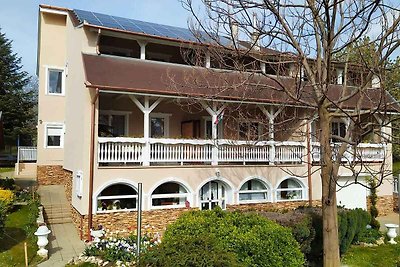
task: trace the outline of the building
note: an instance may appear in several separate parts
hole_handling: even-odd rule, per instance
[[[246,84],[224,88],[217,97],[212,89],[232,84],[241,84],[242,79],[249,79],[273,87],[279,86],[263,75],[254,75],[218,70],[224,68],[206,52],[200,65],[192,53],[199,45],[189,30],[115,17],[91,12],[41,5],[39,15],[38,56],[39,96],[37,170],[39,184],[64,184],[71,204],[74,222],[83,234],[87,233],[87,227],[101,224],[107,228],[116,229],[135,228],[138,183],[143,183],[143,223],[160,231],[183,211],[191,208],[210,209],[216,206],[229,209],[291,208],[311,202],[318,203],[321,198],[321,184],[319,171],[318,121],[304,121],[302,114],[313,112],[305,106],[300,106],[278,92],[271,90],[259,90]],[[382,138],[382,134],[390,136],[391,130],[389,125],[378,129],[371,129],[369,134],[357,148],[357,155],[348,150],[346,160],[356,159],[368,164],[369,168],[378,170],[383,162],[386,170],[392,170],[391,144]],[[368,191],[358,184],[342,188],[338,193],[338,204],[351,208],[357,207],[366,208]],[[378,192],[381,213],[393,209],[393,178],[388,174]],[[272,67],[255,60],[247,64],[249,73],[254,70],[272,75],[278,75]],[[346,121],[333,120],[332,130],[335,135],[342,136],[346,133]],[[286,75],[288,84],[293,83],[297,70],[289,63],[282,70],[280,75]],[[352,174],[343,167],[338,183],[344,185],[351,179]],[[338,67],[334,86],[340,91],[343,80],[342,70]],[[257,46],[258,55],[272,57],[276,51]],[[390,96],[384,95],[391,113],[398,111]],[[361,76],[356,71],[347,83],[355,85]],[[360,183],[366,184],[367,176],[360,165]],[[369,108],[374,106],[374,96],[362,104]],[[376,93],[377,85],[371,84],[371,97]],[[348,108],[354,107],[354,101],[349,99]],[[248,117],[238,116],[239,112],[248,113]],[[248,46],[247,42],[241,42],[242,47]]]

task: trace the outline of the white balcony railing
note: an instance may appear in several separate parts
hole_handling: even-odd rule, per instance
[[[304,143],[298,142],[276,142],[270,141],[254,142],[227,140],[219,140],[216,143],[211,140],[169,139],[150,138],[147,145],[144,138],[130,138],[120,137],[112,138],[98,137],[98,163],[137,163],[145,165],[152,163],[175,163],[179,164],[190,163],[214,164],[223,163],[239,163],[243,164],[250,163],[282,164],[287,163],[301,163],[305,152]]]
[[[133,138],[117,137],[113,138],[105,137],[98,137],[98,161],[100,164],[109,163],[120,163],[127,164],[132,163],[145,165],[156,164],[183,164],[187,163],[206,164],[218,164],[235,163],[246,164],[253,163],[276,164],[300,164],[306,160],[305,154],[306,154],[305,144],[302,142],[284,141],[286,142],[266,141],[252,142],[228,140],[218,140],[216,143],[211,140],[173,139],[161,138],[150,138],[147,143],[144,138]],[[386,146],[382,144],[368,144],[364,143],[358,145],[355,151],[349,146],[343,157],[342,161],[356,161],[375,162],[382,161],[385,157]],[[319,143],[312,143],[312,159],[315,163],[320,161],[320,148]],[[334,151],[338,149],[339,145],[333,144]]]
[[[35,147],[20,146],[18,147],[17,162],[36,161],[37,159],[37,148]]]
[[[342,158],[342,162],[349,162],[354,160],[358,162],[362,161],[367,162],[376,162],[383,161],[385,157],[386,147],[384,144],[378,144],[362,143],[357,145],[356,150],[352,147],[348,147],[344,154]],[[312,142],[312,159],[317,162],[320,161],[320,144],[316,142]],[[335,154],[338,150],[340,148],[340,144],[332,144],[333,152],[335,159]]]

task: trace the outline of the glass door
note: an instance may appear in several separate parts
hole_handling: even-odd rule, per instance
[[[216,207],[216,206],[220,206],[223,210],[224,209],[226,208],[225,201],[225,187],[219,182],[214,181],[210,181],[201,188],[200,193],[200,206],[202,210],[210,210]]]

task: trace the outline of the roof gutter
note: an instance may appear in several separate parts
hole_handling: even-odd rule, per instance
[[[95,93],[94,97],[91,102],[91,129],[90,150],[90,160],[89,162],[90,166],[89,175],[89,200],[88,223],[87,236],[87,240],[91,240],[90,230],[92,229],[93,209],[93,191],[94,169],[94,160],[95,138],[95,125],[96,105],[99,95],[99,89],[95,87]]]

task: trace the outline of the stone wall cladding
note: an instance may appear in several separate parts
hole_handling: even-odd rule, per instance
[[[388,195],[384,196],[378,196],[377,203],[376,205],[379,213],[378,217],[379,216],[384,216],[389,214],[393,212],[395,207],[394,206],[394,199],[393,195]],[[367,203],[367,209],[370,210],[371,202],[370,204],[370,199],[368,196]]]
[[[62,166],[60,165],[39,165],[41,166],[37,166],[37,180],[39,185],[65,185],[66,181],[66,179],[70,177],[71,176],[71,172],[64,170]]]
[[[197,210],[197,208],[184,208],[180,209],[164,209],[145,211],[142,212],[142,233],[157,233],[162,234],[168,225],[172,223],[184,212],[191,210]],[[92,222],[93,227],[102,226],[107,230],[112,232],[126,230],[128,234],[137,230],[137,221],[136,223],[137,213],[135,210],[130,212],[118,212],[94,214]],[[291,210],[300,206],[304,206],[308,205],[308,201],[293,201],[289,202],[267,203],[229,205],[226,210],[255,211],[270,211]],[[78,230],[79,234],[83,239],[87,239],[87,235],[88,215],[81,216],[79,212],[72,208],[72,215],[74,223]],[[320,205],[320,201],[313,201],[313,205]]]
[[[394,193],[393,196],[393,210],[395,211],[399,211],[399,206],[398,199],[399,195],[396,193]]]

